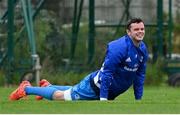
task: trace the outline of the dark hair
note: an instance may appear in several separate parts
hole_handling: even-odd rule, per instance
[[[138,23],[143,22],[144,23],[142,19],[140,18],[133,18],[131,19],[127,22],[126,29],[130,30],[131,27],[130,27],[132,23]]]

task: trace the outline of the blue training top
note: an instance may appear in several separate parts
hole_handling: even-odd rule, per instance
[[[112,100],[120,94],[124,92],[133,84],[135,99],[141,99],[141,98],[143,94],[143,87],[144,83],[146,66],[146,62],[148,58],[148,52],[146,47],[144,43],[141,41],[139,47],[136,47],[133,43],[131,39],[128,35],[126,35],[114,41],[113,41],[108,44],[105,59],[103,65],[100,70],[99,70],[95,72],[91,73],[91,77],[94,81],[95,85],[100,88],[99,94],[101,98],[105,98],[109,100]]]

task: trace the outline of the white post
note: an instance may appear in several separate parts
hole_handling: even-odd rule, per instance
[[[36,54],[32,55],[32,56],[35,62],[33,70],[35,71],[36,82],[37,86],[39,86],[40,76],[41,65],[40,64],[40,59],[38,55]]]

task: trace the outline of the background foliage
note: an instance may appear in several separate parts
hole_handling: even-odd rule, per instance
[[[62,24],[57,14],[53,11],[41,10],[38,16],[36,17],[34,25],[35,30],[36,42],[37,51],[40,57],[42,68],[41,74],[41,78],[46,78],[54,83],[67,84],[71,85],[78,82],[82,78],[88,74],[89,72],[94,71],[100,68],[104,58],[106,50],[106,46],[108,42],[113,40],[125,34],[125,29],[123,28],[96,28],[95,45],[95,52],[92,64],[88,65],[87,62],[87,51],[88,29],[88,23],[84,20],[81,21],[78,37],[76,49],[75,58],[71,61],[69,60],[70,52],[71,33],[72,29],[72,24],[70,23]],[[150,59],[148,62],[147,71],[146,84],[160,85],[161,83],[166,82],[167,76],[164,72],[158,70],[162,70],[164,62],[161,56],[160,59],[155,63]],[[29,48],[27,40],[27,34],[23,34],[25,39],[22,39],[16,47],[15,51],[15,55],[17,60],[15,64],[19,64],[29,56]],[[146,35],[144,40],[148,47],[149,53],[151,53],[155,50],[158,45],[156,39],[156,29],[147,26],[146,31]],[[180,48],[179,47],[179,30],[180,24],[179,23],[175,24],[174,23],[173,51],[178,53]],[[15,77],[13,77],[13,83],[16,84],[19,82],[19,75],[15,73]],[[167,41],[168,42],[167,38],[167,34],[166,27],[164,33],[165,37],[164,40],[167,45]],[[2,86],[4,79],[3,72],[1,73],[3,77],[0,77],[0,81]],[[118,33],[117,30],[118,29]]]

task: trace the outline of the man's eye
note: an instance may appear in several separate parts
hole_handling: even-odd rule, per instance
[[[138,31],[140,29],[137,28],[135,29],[134,30],[134,31]]]

